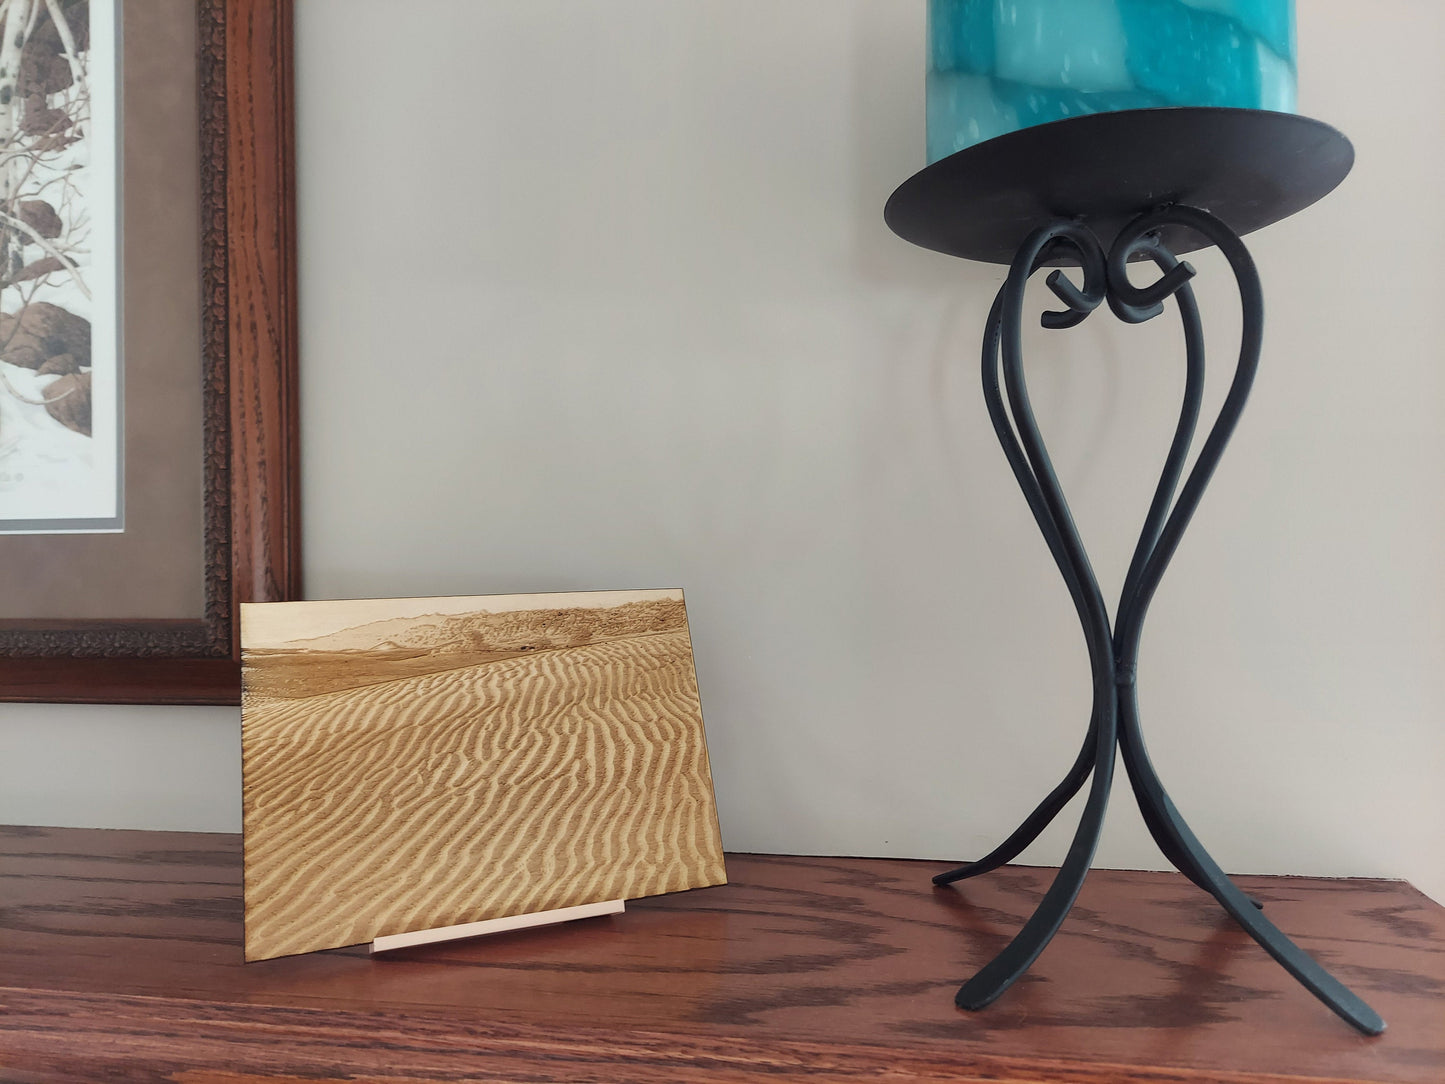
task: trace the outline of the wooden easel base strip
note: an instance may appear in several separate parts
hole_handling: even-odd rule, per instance
[[[375,954],[418,945],[475,937],[565,922],[585,918],[622,913],[625,908],[625,901],[619,899],[457,925],[377,937],[369,945],[370,954]]]

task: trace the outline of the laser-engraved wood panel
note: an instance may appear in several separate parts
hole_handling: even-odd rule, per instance
[[[377,936],[724,883],[723,860],[684,602],[679,590],[487,597],[254,604],[242,606],[245,917],[246,958],[255,960],[365,942]]]

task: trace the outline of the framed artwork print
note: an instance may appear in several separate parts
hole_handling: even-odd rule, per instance
[[[240,694],[238,601],[291,599],[299,593],[291,2],[284,0],[0,0],[0,427],[0,700],[236,704]]]
[[[244,685],[242,708],[245,956],[257,960],[432,930],[725,883],[725,872],[684,600],[680,590],[256,604],[242,606]]]

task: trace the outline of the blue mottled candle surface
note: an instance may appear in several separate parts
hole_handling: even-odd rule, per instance
[[[1294,112],[1296,107],[1294,0],[928,0],[927,150],[929,162],[1010,131],[1085,113],[1166,106],[1224,106]]]

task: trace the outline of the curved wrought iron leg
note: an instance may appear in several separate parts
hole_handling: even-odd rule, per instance
[[[1073,568],[1034,470],[1013,432],[1013,422],[1005,406],[999,380],[999,365],[1004,326],[1005,287],[1000,289],[988,317],[982,355],[984,397],[996,435],[1077,608],[1086,606],[1082,586]],[[1093,712],[1080,753],[1062,781],[1007,839],[983,858],[933,877],[933,884],[941,886],[986,873],[1014,859],[1046,828],[1089,778],[1096,758],[1098,714]],[[1049,282],[1066,301],[1085,311],[1098,303],[1069,291],[1072,284],[1055,275]],[[1102,286],[1103,268],[1095,266],[1096,285]]]
[[[1377,1012],[1335,978],[1277,928],[1224,873],[1189,828],[1169,798],[1145,750],[1136,708],[1121,707],[1120,743],[1126,768],[1134,783],[1141,807],[1150,809],[1197,876],[1193,876],[1265,950],[1316,997],[1353,1026],[1370,1036],[1382,1033],[1386,1025]],[[1189,874],[1190,869],[1181,864],[1180,869]]]
[[[940,887],[987,873],[1009,863],[1033,842],[1078,792],[1093,770],[1097,729],[1097,721],[1093,718],[1083,747],[1063,780],[1001,844],[983,858],[934,876],[931,882]],[[1213,893],[1210,884],[1189,856],[1177,845],[1175,835],[1147,801],[1131,771],[1129,780],[1143,819],[1154,841],[1171,865],[1202,890]],[[1247,897],[1254,907],[1263,909],[1263,902],[1253,897]],[[1122,697],[1119,710],[1125,710]]]
[[[1133,590],[1120,606],[1115,642],[1121,673],[1128,675],[1127,687],[1120,690],[1119,744],[1136,799],[1160,847],[1183,872],[1210,892],[1261,946],[1312,993],[1344,1019],[1366,1034],[1379,1034],[1386,1026],[1378,1014],[1299,948],[1255,907],[1252,901],[1231,882],[1189,828],[1166,793],[1145,749],[1133,677],[1146,610],[1235,428],[1252,385],[1262,346],[1263,298],[1257,272],[1245,246],[1231,230],[1206,212],[1178,206],[1145,215],[1122,233],[1109,260],[1110,299],[1116,310],[1129,318],[1158,300],[1157,293],[1133,288],[1125,271],[1129,254],[1148,233],[1169,222],[1190,226],[1217,246],[1229,262],[1239,286],[1243,318],[1240,355],[1226,399],[1178,499],[1138,568]],[[1195,320],[1186,319],[1186,336],[1192,352],[1203,336]],[[1180,297],[1181,308],[1192,305],[1192,298]]]
[[[1112,779],[1116,738],[1115,712],[1109,709],[1098,733],[1092,783],[1085,809],[1068,852],[1052,883],[1033,913],[1010,943],[961,987],[955,997],[956,1006],[976,1011],[990,1004],[1027,970],[1057,932],[1072,907],[1089,869],[1102,829]]]
[[[1004,451],[1074,601],[1089,651],[1093,681],[1091,788],[1070,848],[1044,897],[1012,942],[959,989],[954,1001],[963,1009],[978,1009],[988,1005],[1024,973],[1056,933],[1073,904],[1087,874],[1101,831],[1113,775],[1117,737],[1117,696],[1114,681],[1113,635],[1106,607],[1032,413],[1022,369],[1021,326],[1024,290],[1036,265],[1060,243],[1075,247],[1085,268],[1084,292],[1057,275],[1049,283],[1069,307],[1069,312],[1050,314],[1059,327],[1078,322],[1103,300],[1105,287],[1103,254],[1092,234],[1075,223],[1057,222],[1036,231],[1018,253],[991,315],[984,353],[984,391],[991,419]],[[1010,409],[1004,409],[997,376],[1000,350]]]
[[[941,886],[986,873],[1010,862],[1033,842],[1077,793],[1092,772],[1096,754],[1098,724],[1096,715],[1091,720],[1085,741],[1075,761],[1064,778],[1010,836],[983,858],[934,876],[932,880],[935,885]]]

